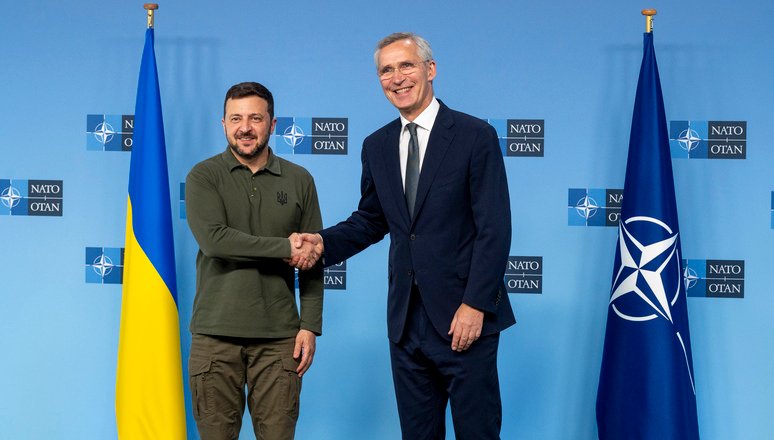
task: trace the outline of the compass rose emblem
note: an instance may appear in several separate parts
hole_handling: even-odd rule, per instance
[[[282,136],[287,144],[294,148],[302,142],[305,135],[299,126],[294,124],[287,128]]]
[[[587,220],[595,215],[599,206],[595,199],[587,195],[577,201],[575,208],[578,214],[586,220]]]
[[[102,278],[111,273],[114,266],[115,266],[110,258],[103,254],[95,259],[92,265],[93,270]]]
[[[107,143],[111,141],[116,132],[112,126],[106,121],[103,121],[94,129],[93,134],[97,141],[104,146]]]
[[[662,221],[653,217],[635,216],[623,220],[619,225],[618,251],[621,260],[617,262],[610,301],[610,306],[618,317],[627,321],[638,323],[664,318],[674,328],[672,309],[684,288],[678,237],[679,234]],[[674,331],[685,356],[689,376],[693,388],[693,380],[691,374],[685,345],[679,331]]]
[[[10,186],[2,190],[0,194],[0,203],[7,208],[13,208],[17,206],[22,198],[20,193],[17,189],[12,186]]]
[[[694,130],[690,128],[687,128],[680,133],[677,140],[682,149],[690,153],[693,150],[698,147],[698,145],[701,139],[698,133]]]

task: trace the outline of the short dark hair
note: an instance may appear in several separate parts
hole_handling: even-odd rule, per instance
[[[237,99],[252,96],[256,96],[264,99],[267,103],[267,107],[270,118],[274,119],[274,101],[272,93],[267,88],[261,84],[256,82],[244,82],[233,85],[227,92],[224,101],[224,108],[223,112],[225,118],[226,108],[226,104],[229,99]]]

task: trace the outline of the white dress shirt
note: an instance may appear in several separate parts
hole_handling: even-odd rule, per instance
[[[425,110],[416,117],[414,121],[409,121],[401,115],[400,118],[402,126],[399,144],[399,152],[402,181],[405,189],[406,165],[410,135],[409,131],[406,127],[408,123],[413,122],[417,124],[417,138],[418,142],[420,175],[425,154],[430,134],[440,107],[439,103],[434,96],[432,100]]]

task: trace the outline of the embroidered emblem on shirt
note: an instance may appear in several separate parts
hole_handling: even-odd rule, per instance
[[[284,205],[288,203],[288,194],[283,191],[278,191],[277,194],[277,202],[282,205]]]

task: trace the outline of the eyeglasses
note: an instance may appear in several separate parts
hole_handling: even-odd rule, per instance
[[[426,63],[432,60],[423,60],[417,63],[413,62],[401,62],[397,67],[391,66],[384,66],[378,71],[378,75],[381,80],[386,80],[390,79],[394,76],[396,71],[398,71],[403,75],[411,75],[418,69],[419,63]]]

